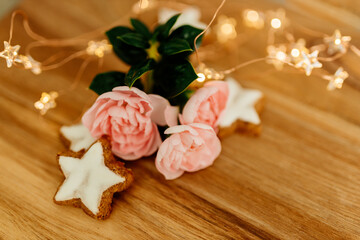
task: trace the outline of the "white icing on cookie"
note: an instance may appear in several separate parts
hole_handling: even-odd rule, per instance
[[[70,126],[64,126],[60,128],[60,131],[63,136],[69,141],[70,141],[70,150],[74,151],[75,152],[79,151],[83,149],[87,150],[96,139],[92,137],[89,131],[82,123]]]
[[[229,88],[229,96],[225,113],[221,118],[219,126],[224,128],[231,126],[233,122],[234,122],[238,119],[247,122],[255,124],[259,124],[260,120],[259,116],[255,108],[255,104],[261,99],[263,95],[261,91],[250,89],[246,89],[242,88],[238,82],[232,78],[228,78],[225,80],[228,84]]]
[[[103,150],[102,143],[98,142],[93,145],[90,148],[81,159],[71,157],[61,156],[59,158],[59,163],[66,179],[60,187],[55,197],[55,201],[63,201],[75,199],[80,199],[85,206],[95,215],[99,212],[99,205],[100,205],[103,192],[112,186],[121,183],[126,179],[116,174],[107,167],[104,162]]]

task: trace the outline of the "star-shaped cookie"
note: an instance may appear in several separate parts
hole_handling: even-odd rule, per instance
[[[57,158],[61,170],[65,177],[65,179],[58,189],[54,197],[55,204],[64,205],[69,205],[82,208],[87,214],[97,219],[104,219],[110,216],[112,199],[115,192],[120,192],[128,188],[133,180],[133,175],[131,170],[125,168],[123,163],[115,160],[112,154],[110,142],[105,136],[96,141],[84,154],[83,151],[75,153],[71,151],[63,154],[59,154]]]
[[[61,138],[65,144],[65,145],[69,147],[69,149],[75,152],[77,152],[81,150],[87,150],[96,140],[96,139],[92,137],[89,131],[82,123],[74,125],[68,126],[62,126],[60,129],[60,134]]]
[[[261,121],[259,115],[263,108],[263,103],[264,97],[262,92],[257,90],[251,89],[246,89],[242,88],[238,82],[232,78],[227,78],[225,81],[227,82],[230,90],[226,110],[224,114],[221,118],[219,124],[220,130],[218,136],[221,138],[225,137],[236,131],[241,132],[249,133],[254,135],[258,135],[261,130]]]

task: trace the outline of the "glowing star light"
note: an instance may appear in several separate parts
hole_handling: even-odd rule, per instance
[[[41,67],[41,63],[33,59],[30,55],[24,56],[25,55],[20,55],[19,58],[24,66],[25,69],[30,69],[33,73],[37,75],[41,73],[42,72]]]
[[[204,63],[200,63],[196,69],[198,77],[190,86],[190,88],[196,89],[201,88],[206,81],[220,80],[224,80],[225,76],[222,72],[219,72],[212,68],[207,67]]]
[[[152,4],[151,0],[140,0],[134,4],[133,7],[133,12],[137,14],[138,14],[145,10],[150,8],[153,3]]]
[[[229,18],[223,15],[221,16],[219,16],[218,24],[216,26],[216,34],[219,41],[219,42],[224,43],[228,41],[229,40],[236,38],[237,34],[235,27],[236,27],[236,20],[233,18]]]
[[[320,51],[316,50],[309,54],[302,52],[302,55],[303,59],[295,65],[295,67],[304,69],[307,76],[310,76],[313,69],[316,68],[321,68],[322,66],[323,65],[319,62],[318,61],[318,56],[319,52]]]
[[[333,34],[334,35],[330,36],[324,38],[324,42],[328,44],[328,48],[327,52],[331,55],[339,52],[340,53],[345,53],[349,44],[350,40],[351,42],[351,37],[349,36],[342,36],[339,30],[337,29],[336,29]]]
[[[197,81],[199,82],[203,82],[207,80],[223,80],[225,76],[221,73],[216,71],[215,69],[207,67],[205,64],[202,63],[197,67],[198,77]]]
[[[244,24],[248,27],[254,28],[257,29],[262,29],[264,26],[264,19],[263,14],[256,11],[254,10],[248,9],[243,11],[243,18]]]
[[[339,67],[335,73],[334,75],[327,75],[323,77],[324,79],[329,80],[329,82],[327,86],[327,90],[331,91],[336,89],[341,89],[343,84],[344,80],[349,77],[349,74],[341,67]]]
[[[52,91],[48,93],[44,92],[41,95],[41,96],[40,100],[34,103],[34,107],[38,110],[39,110],[41,115],[45,115],[48,110],[56,107],[56,103],[55,100],[58,96],[58,93],[54,91]]]
[[[21,63],[21,61],[18,57],[18,52],[20,48],[20,45],[12,46],[6,41],[4,41],[4,51],[0,52],[0,57],[4,58],[6,59],[7,67],[10,68],[13,64],[15,62]]]
[[[271,28],[275,29],[276,30],[281,30],[285,28],[288,24],[288,20],[286,17],[286,13],[284,9],[279,9],[275,11],[270,11],[268,14],[269,20],[270,18],[270,24]]]
[[[268,58],[266,62],[270,64],[273,64],[276,69],[280,71],[281,69],[282,71],[284,63],[288,62],[288,58],[289,58],[286,52],[286,47],[285,45],[281,45],[278,47],[272,46],[274,45],[270,45],[267,47],[268,57]]]
[[[302,52],[306,53],[307,55],[309,52],[309,50],[305,47],[306,43],[304,39],[301,38],[296,41],[296,42],[291,45],[290,55],[291,61],[292,63],[296,64],[302,60],[303,58]]]
[[[88,55],[95,56],[102,58],[105,54],[106,53],[110,52],[112,48],[112,45],[109,44],[107,40],[103,40],[101,41],[90,41],[88,42],[88,46],[86,50]]]

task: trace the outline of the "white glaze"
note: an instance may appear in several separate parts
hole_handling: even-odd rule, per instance
[[[259,124],[260,120],[259,116],[255,108],[255,104],[261,99],[263,95],[261,91],[252,89],[246,89],[242,88],[240,84],[236,80],[232,78],[228,78],[225,80],[228,84],[229,88],[229,97],[227,103],[226,111],[220,120],[220,127],[229,127],[238,119],[247,122],[255,124]]]
[[[75,199],[81,199],[82,203],[95,215],[98,214],[103,192],[112,186],[125,181],[125,179],[111,171],[104,163],[103,148],[100,142],[93,144],[81,159],[70,157],[60,156],[59,161],[60,166],[66,178],[55,197],[55,201],[63,201]]]
[[[64,126],[60,128],[60,131],[63,136],[69,141],[70,141],[70,150],[74,151],[75,152],[79,151],[83,149],[87,150],[96,139],[92,137],[89,131],[82,123],[70,126]]]

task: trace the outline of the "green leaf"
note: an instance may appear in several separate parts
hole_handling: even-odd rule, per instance
[[[150,47],[150,45],[147,39],[140,34],[138,33],[127,33],[117,37],[119,39],[125,43],[131,46],[143,49],[146,49]]]
[[[169,37],[169,39],[182,39],[186,40],[192,49],[194,50],[194,41],[197,35],[198,35],[204,30],[196,28],[195,28],[189,25],[186,25],[182,26],[173,31]],[[202,37],[203,35],[197,39],[197,45],[198,47],[201,43]]]
[[[112,72],[107,72],[99,74],[94,78],[89,88],[95,92],[100,95],[106,92],[112,91],[113,88],[119,86],[124,86],[125,84],[125,73],[114,71],[110,71]]]
[[[168,56],[176,54],[183,52],[191,52],[193,51],[187,41],[182,39],[172,39],[172,40],[161,43],[160,47],[158,49],[159,53],[163,55],[168,55]]]
[[[198,77],[193,67],[190,62],[186,59],[182,59],[167,57],[169,58],[163,58],[154,71],[154,92],[158,94],[167,98],[171,98],[175,97],[181,93]]]
[[[156,37],[159,41],[166,39],[169,35],[171,29],[174,25],[176,22],[178,18],[181,14],[176,14],[168,20],[165,24],[157,26],[154,31],[153,37]]]
[[[136,19],[131,18],[130,21],[136,32],[143,35],[145,38],[149,40],[151,38],[151,34],[149,30],[145,24],[140,21]]]
[[[156,63],[154,59],[148,59],[148,60],[142,63],[132,66],[127,74],[125,78],[125,82],[127,86],[132,87],[136,81],[137,80],[144,74],[149,71],[154,69]]]
[[[106,34],[109,40],[113,47],[113,49],[116,55],[122,60],[126,63],[130,65],[134,65],[144,61],[147,57],[147,54],[145,50],[140,48],[135,47],[128,44],[127,44],[118,38],[118,37],[128,33],[132,33],[133,32],[130,28],[119,26],[121,27],[116,27],[106,32]]]
[[[159,38],[160,33],[164,27],[164,25],[160,25],[156,26],[153,32],[152,37],[153,38],[151,38],[154,43],[155,41],[160,39]]]
[[[177,14],[172,17],[164,24],[163,35],[165,37],[169,36],[169,34],[171,29],[174,25],[181,14],[180,12],[179,14]]]

